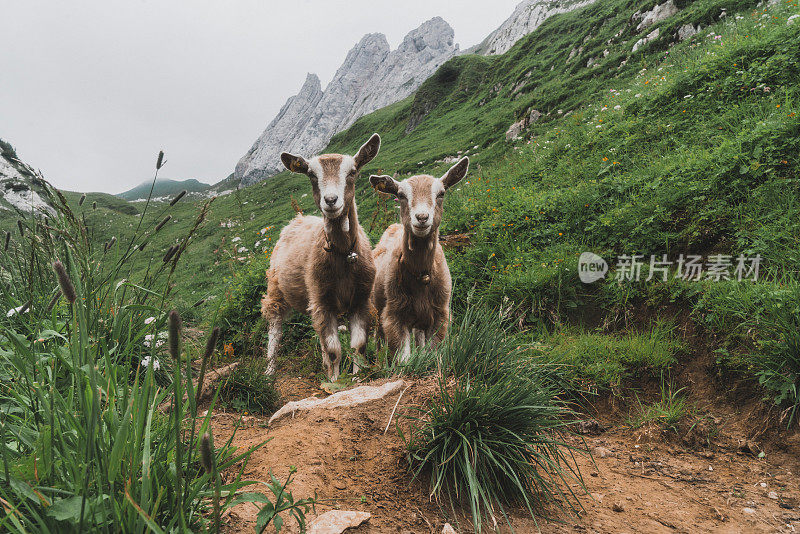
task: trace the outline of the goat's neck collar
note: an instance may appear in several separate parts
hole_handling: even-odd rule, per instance
[[[438,242],[438,229],[423,237],[419,237],[415,236],[404,228],[403,242],[399,262],[401,272],[405,272],[418,282],[424,285],[428,285],[431,279],[430,275],[433,265],[437,242]]]
[[[324,218],[324,232],[326,244],[323,248],[328,252],[333,252],[348,256],[352,255],[357,244],[358,220],[355,204],[351,203],[340,216],[334,219]]]

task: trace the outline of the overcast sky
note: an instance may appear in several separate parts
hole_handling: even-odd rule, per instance
[[[168,160],[161,177],[179,179],[195,178],[211,184],[225,178],[286,101],[299,90],[308,72],[318,73],[325,88],[349,50],[366,32],[383,32],[394,50],[407,32],[434,16],[442,16],[455,29],[455,40],[463,50],[479,42],[508,17],[519,0],[295,0],[280,2],[268,0],[0,0],[0,137],[13,144],[22,160],[40,169],[56,187],[78,191],[123,192],[151,177],[157,152],[163,148]]]

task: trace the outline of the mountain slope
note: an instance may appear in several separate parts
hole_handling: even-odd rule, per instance
[[[575,10],[590,4],[596,0],[523,0],[515,9],[511,16],[507,19],[483,41],[464,52],[485,55],[495,55],[502,54],[509,50],[518,40],[532,32],[537,28],[548,18],[554,15]]]
[[[210,186],[195,179],[180,180],[158,179],[154,185],[150,182],[145,182],[134,188],[125,192],[115,195],[119,198],[130,201],[137,200],[146,200],[149,196],[158,197],[174,196],[184,190],[190,193],[197,192],[202,192],[208,190]]]
[[[352,49],[324,92],[316,75],[309,74],[300,92],[288,101],[247,153],[236,165],[235,176],[245,186],[272,176],[283,169],[279,157],[282,151],[310,154],[318,152],[328,143],[332,135],[348,127],[359,117],[404,98],[410,94],[443,63],[457,52],[458,47],[453,42],[453,29],[442,19],[436,16],[408,34],[396,50],[391,51],[384,34],[368,34]]]

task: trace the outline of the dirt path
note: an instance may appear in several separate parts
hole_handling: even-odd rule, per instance
[[[781,450],[766,445],[764,458],[741,453],[724,420],[710,448],[690,448],[676,440],[666,440],[660,431],[632,431],[619,418],[600,421],[606,429],[598,434],[574,438],[576,445],[582,438],[595,458],[577,457],[588,493],[581,498],[585,510],[580,516],[560,514],[561,523],[538,519],[538,528],[545,533],[580,532],[800,532],[800,457],[796,439]],[[383,434],[398,395],[394,394],[386,398],[350,409],[300,413],[266,428],[266,418],[245,417],[234,443],[242,448],[272,437],[266,446],[255,453],[244,475],[266,481],[270,470],[285,478],[290,464],[299,467],[292,489],[296,498],[317,494],[325,504],[317,507],[317,514],[333,508],[371,512],[372,518],[367,524],[347,532],[440,533],[444,522],[455,520],[428,498],[427,481],[411,480],[404,459],[404,444],[393,423],[387,433]],[[402,416],[413,416],[432,392],[433,382],[413,383],[403,396],[397,414],[405,431],[410,422]],[[227,517],[227,532],[253,532],[256,508],[242,505]],[[216,414],[213,427],[217,439],[230,436],[239,414]],[[520,512],[512,514],[516,532],[537,532],[537,523]],[[307,393],[315,388],[300,381],[290,386]]]

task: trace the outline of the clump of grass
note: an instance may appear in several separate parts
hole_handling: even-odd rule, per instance
[[[280,396],[275,387],[274,377],[267,374],[268,362],[263,358],[241,360],[237,367],[222,382],[219,394],[222,403],[238,411],[264,415],[268,415],[274,412],[278,406]]]
[[[656,321],[650,328],[642,332],[635,332],[619,335],[564,331],[554,334],[538,345],[537,349],[548,361],[564,366],[566,376],[577,384],[578,389],[591,393],[610,390],[616,391],[624,380],[636,373],[654,375],[668,369],[676,360],[678,354],[686,350],[686,344],[676,336],[674,324],[666,321]]]
[[[789,427],[797,420],[800,409],[800,316],[796,307],[792,310],[775,310],[767,326],[767,331],[772,334],[771,339],[764,342],[765,352],[764,356],[759,359],[759,370],[757,374],[759,381],[770,393],[775,404],[779,406],[786,406],[784,417]]]
[[[677,433],[680,421],[690,414],[693,409],[683,393],[686,387],[675,390],[672,384],[666,383],[662,380],[660,391],[661,395],[659,400],[651,404],[643,404],[637,396],[636,414],[629,419],[629,424],[636,429],[644,426],[654,424]]]
[[[560,391],[553,379],[553,367],[537,361],[510,336],[499,313],[472,307],[467,309],[459,325],[443,343],[429,353],[416,350],[407,370],[438,369],[440,377],[438,391],[428,410],[417,418],[407,443],[409,461],[415,475],[430,473],[431,493],[435,498],[447,501],[453,506],[466,504],[470,510],[475,529],[480,532],[487,517],[496,527],[499,515],[507,520],[506,508],[522,503],[533,517],[551,504],[574,509],[580,506],[577,497],[570,488],[570,483],[582,481],[573,457],[574,447],[565,441],[571,413],[567,405],[558,398]]]

